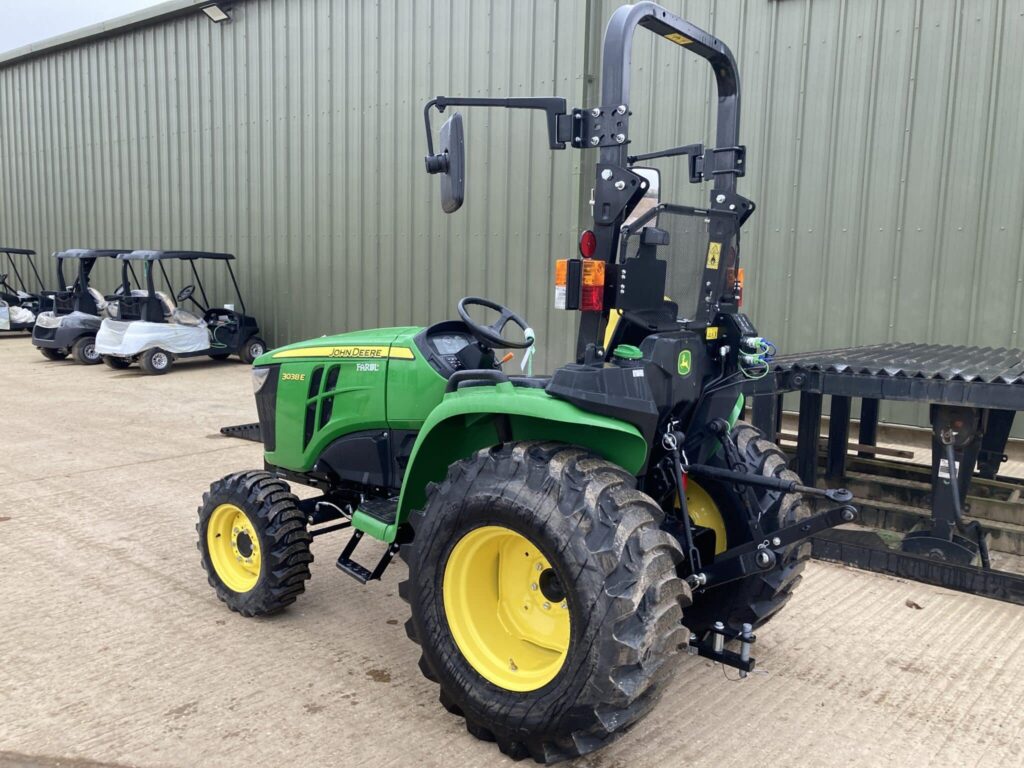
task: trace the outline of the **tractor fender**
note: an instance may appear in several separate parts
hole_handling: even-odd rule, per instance
[[[405,522],[411,510],[424,505],[427,484],[442,480],[451,464],[469,456],[479,449],[505,442],[529,440],[553,440],[583,447],[635,474],[642,468],[647,456],[648,447],[638,428],[621,420],[585,411],[566,401],[557,399],[538,388],[516,387],[507,381],[493,386],[468,387],[448,394],[430,414],[420,430],[404,476],[395,523],[388,527],[386,540],[393,541],[401,524]]]

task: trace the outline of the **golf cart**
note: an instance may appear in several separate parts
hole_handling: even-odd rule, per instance
[[[95,349],[109,367],[123,370],[136,360],[146,374],[163,374],[169,370],[175,357],[207,356],[220,361],[235,353],[244,363],[250,363],[266,351],[266,344],[259,336],[259,329],[255,319],[248,315],[231,263],[235,258],[232,254],[191,251],[166,251],[139,250],[117,255],[122,262],[122,286],[119,294],[108,296],[108,317],[103,319],[96,337]],[[235,310],[235,304],[211,306],[196,262],[211,262],[225,264],[241,311]],[[169,262],[176,262],[189,268],[194,281],[175,293],[171,279],[164,265]],[[132,290],[129,280],[129,269],[136,263],[142,264],[144,288]],[[156,289],[153,269],[158,269],[165,285],[171,294]],[[188,301],[200,312],[195,314],[181,306]],[[195,297],[197,288],[201,301]]]
[[[209,583],[227,607],[249,617],[281,611],[296,599],[310,575],[311,539],[343,530],[353,533],[336,559],[338,569],[365,585],[381,578],[399,551],[409,567],[397,589],[411,608],[406,633],[421,648],[420,671],[439,688],[440,702],[478,738],[493,742],[510,757],[552,762],[597,750],[627,730],[652,709],[684,648],[747,675],[754,667],[754,631],[782,609],[799,582],[814,533],[856,518],[848,490],[807,488],[788,467],[785,453],[742,420],[741,381],[766,374],[773,349],[741,310],[740,231],[755,207],[735,190],[746,165],[739,134],[739,76],[726,44],[654,3],[644,2],[615,10],[604,35],[600,104],[567,112],[565,100],[554,98],[435,98],[426,107],[427,172],[440,175],[442,209],[452,214],[463,204],[466,172],[462,117],[455,112],[443,126],[436,154],[430,114],[454,106],[541,109],[551,149],[596,148],[591,226],[580,236],[580,256],[555,263],[555,306],[580,313],[576,358],[546,376],[507,373],[508,349],[529,352],[536,342],[528,321],[500,303],[471,296],[458,301],[457,318],[426,327],[381,328],[314,339],[273,350],[255,361],[253,381],[264,453],[264,468],[234,472],[212,483],[198,510],[197,545]],[[691,144],[639,155],[629,153],[629,85],[632,36],[641,28],[710,63],[717,87],[717,148]],[[640,161],[689,155],[681,179],[711,185],[709,205],[701,208],[657,202],[630,219],[655,185]],[[356,547],[367,537],[384,545],[375,565],[357,562]],[[298,499],[288,483],[319,491]],[[687,702],[700,709],[698,692]]]
[[[32,329],[45,291],[45,286],[32,258],[37,252],[27,249],[0,246],[0,307],[0,331],[23,331]],[[35,279],[33,283],[27,279],[30,271]]]
[[[103,318],[107,316],[108,301],[104,295],[90,284],[93,270],[100,259],[113,259],[126,249],[70,249],[54,253],[57,265],[58,285],[67,286],[65,290],[54,291],[48,295],[51,308],[38,314],[32,333],[33,343],[48,360],[62,360],[69,356],[80,364],[97,364],[102,360],[95,348],[95,338]],[[69,284],[65,276],[64,267],[67,261],[77,261],[75,280]],[[123,290],[123,286],[118,286],[117,291]]]

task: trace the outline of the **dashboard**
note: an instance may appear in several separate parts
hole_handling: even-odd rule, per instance
[[[424,356],[441,375],[447,378],[457,371],[484,367],[489,368],[494,366],[493,353],[482,348],[460,320],[441,322],[427,328],[416,337],[415,343]]]
[[[452,333],[440,333],[430,338],[430,342],[439,354],[446,357],[457,355],[461,350],[471,342],[471,338],[467,338],[465,335]]]

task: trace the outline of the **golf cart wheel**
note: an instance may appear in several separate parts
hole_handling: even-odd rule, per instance
[[[86,365],[94,365],[100,363],[102,359],[100,354],[95,350],[95,336],[83,336],[76,340],[73,345],[71,351],[72,356],[75,362]]]
[[[239,357],[245,364],[252,364],[255,360],[266,352],[266,343],[259,337],[253,336],[246,341],[239,352]]]
[[[227,360],[230,356],[230,352],[216,352],[214,353],[209,353],[208,357],[215,360],[220,361]]]
[[[306,528],[306,520],[287,484],[266,471],[246,471],[229,475],[213,483],[198,510],[197,535],[202,565],[216,594],[232,610],[250,617],[278,612],[296,600],[310,577],[309,563],[314,559],[310,549],[311,537]]]
[[[131,361],[128,359],[103,354],[102,359],[105,364],[112,369],[117,370],[123,370],[128,369],[131,365]]]
[[[147,374],[156,375],[160,375],[169,371],[173,363],[173,355],[159,348],[155,348],[144,351],[139,359],[139,364],[142,371]]]
[[[40,347],[39,349],[42,355],[49,360],[54,361],[65,360],[68,354],[66,351],[59,349]]]
[[[802,578],[801,574],[810,555],[811,545],[805,541],[788,549],[771,570],[695,594],[693,606],[688,610],[685,622],[691,631],[702,637],[719,620],[738,630],[745,622],[757,627],[764,624],[781,610]],[[731,431],[730,436],[745,464],[748,472],[768,477],[799,482],[799,477],[787,467],[787,457],[775,444],[767,440],[761,431],[746,422],[738,421]],[[764,512],[761,519],[766,534],[812,515],[813,510],[804,495],[754,487],[755,496]],[[723,489],[705,483],[703,487],[715,499],[707,498],[711,513],[719,515],[719,522],[712,526],[732,532],[737,521],[726,521],[719,510],[727,508]],[[729,546],[741,543],[729,541]]]
[[[402,549],[410,574],[399,590],[412,609],[406,633],[422,647],[421,672],[440,685],[440,701],[449,712],[464,717],[468,732],[484,741],[496,741],[500,750],[516,760],[530,756],[540,762],[554,762],[588,753],[613,740],[652,709],[688,635],[680,623],[691,592],[675,571],[683,556],[676,540],[658,528],[663,513],[651,498],[635,489],[635,479],[623,469],[581,449],[558,443],[514,443],[483,450],[451,466],[443,482],[428,486],[425,509],[411,513],[414,539]]]

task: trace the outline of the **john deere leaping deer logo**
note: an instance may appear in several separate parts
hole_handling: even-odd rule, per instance
[[[678,359],[677,369],[679,375],[684,377],[690,375],[692,363],[691,351],[687,349],[680,352]]]

